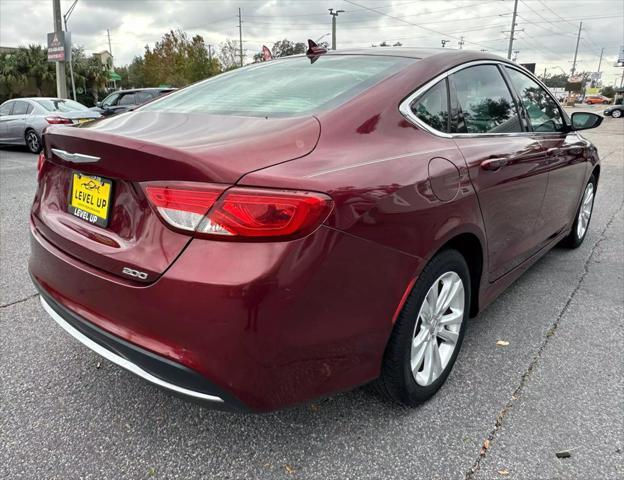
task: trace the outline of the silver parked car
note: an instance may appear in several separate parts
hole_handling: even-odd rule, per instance
[[[86,122],[102,117],[99,113],[88,109],[86,106],[72,100],[55,98],[34,97],[9,100],[0,105],[0,144],[26,145],[32,153],[37,153],[42,149],[41,136],[44,129],[51,124],[77,124]]]

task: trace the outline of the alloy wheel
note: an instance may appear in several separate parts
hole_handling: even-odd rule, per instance
[[[593,207],[594,197],[594,185],[590,182],[587,186],[584,194],[582,203],[579,212],[579,216],[577,222],[577,235],[579,239],[583,238],[587,230],[591,215]]]
[[[27,145],[29,149],[31,152],[36,153],[39,151],[39,140],[35,132],[31,131],[29,131],[26,137]]]
[[[447,366],[457,346],[461,327],[464,318],[465,302],[464,286],[461,278],[456,272],[450,271],[440,276],[429,289],[422,303],[415,326],[411,348],[410,366],[416,383],[421,386],[428,386],[437,380]]]

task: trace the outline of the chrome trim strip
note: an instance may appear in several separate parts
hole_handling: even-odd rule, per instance
[[[547,87],[527,70],[521,68],[514,64],[499,60],[477,60],[458,65],[434,78],[408,96],[399,106],[400,113],[409,121],[413,124],[439,137],[446,138],[467,138],[502,137],[510,137],[536,135],[536,132],[483,133],[455,133],[451,134],[444,132],[440,132],[426,124],[413,114],[411,107],[412,102],[419,97],[424,94],[438,82],[463,69],[478,65],[500,65],[515,69],[526,75],[540,85],[556,103],[559,107],[559,103],[554,97]],[[557,132],[543,132],[552,134]],[[563,114],[561,118],[565,118]]]
[[[116,354],[96,343],[80,332],[68,323],[57,313],[52,308],[41,295],[40,297],[41,303],[46,312],[69,334],[87,347],[108,360],[150,382],[161,387],[178,393],[184,395],[207,401],[223,403],[225,401],[217,396],[210,395],[183,388],[160,379],[143,370],[137,365]]]
[[[101,157],[92,156],[83,154],[75,153],[70,153],[66,151],[54,148],[50,150],[57,156],[63,160],[70,162],[77,163],[93,163],[99,161]]]

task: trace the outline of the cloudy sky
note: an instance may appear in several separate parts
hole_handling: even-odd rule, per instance
[[[331,20],[327,8],[346,10],[338,18],[338,47],[365,47],[385,41],[391,44],[399,41],[406,46],[440,46],[441,39],[450,40],[449,47],[456,48],[463,36],[466,49],[486,50],[505,56],[511,21],[514,0],[477,1],[473,0],[235,0],[79,0],[68,24],[75,44],[84,46],[88,52],[108,49],[106,29],[110,29],[116,65],[126,64],[143,52],[146,44],[154,44],[167,30],[180,28],[191,34],[201,34],[208,43],[217,46],[226,39],[238,39],[238,7],[242,10],[244,42],[249,58],[265,44],[269,46],[282,38],[304,42],[308,38],[317,39],[331,32]],[[546,67],[553,72],[570,71],[579,23],[584,21],[578,57],[578,70],[597,70],[600,52],[604,46],[602,68],[605,84],[612,84],[622,76],[622,68],[613,68],[620,46],[624,44],[624,0],[519,0],[517,21],[519,32],[513,49],[518,51],[518,62],[536,62],[539,73]],[[52,0],[0,0],[0,46],[14,46],[45,42],[45,33],[53,30]],[[61,0],[61,9],[66,12],[73,0]]]

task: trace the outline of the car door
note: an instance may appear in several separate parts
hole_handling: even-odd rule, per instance
[[[0,106],[0,143],[9,143],[8,128],[8,123],[10,120],[10,115],[12,111],[15,102],[11,101],[6,102]]]
[[[135,101],[137,106],[141,105],[147,102],[152,100],[156,95],[156,93],[155,92],[147,91],[140,91],[135,94]]]
[[[102,115],[110,115],[114,113],[114,109],[121,95],[117,92],[109,95],[101,102],[100,106]]]
[[[535,231],[547,186],[547,173],[544,148],[527,128],[525,119],[497,64],[492,63],[467,66],[451,74],[449,80],[452,87],[453,108],[458,110],[459,123],[454,138],[467,163],[471,179],[478,196],[488,241],[489,278],[492,282],[516,267],[539,249],[541,238]]]
[[[560,107],[547,91],[535,81],[518,69],[510,66],[505,66],[505,71],[514,87],[527,114],[530,126],[547,153],[548,185],[541,214],[536,229],[542,232],[545,241],[557,235],[567,228],[573,220],[588,171],[590,167],[586,153],[590,144],[577,133],[569,130]]]
[[[11,114],[8,118],[7,125],[7,135],[10,142],[15,143],[25,142],[25,136],[26,120],[28,116],[29,103],[22,100],[16,100]]]
[[[133,92],[122,94],[117,103],[117,105],[114,109],[115,113],[120,113],[125,112],[137,105],[136,104],[136,94]]]

